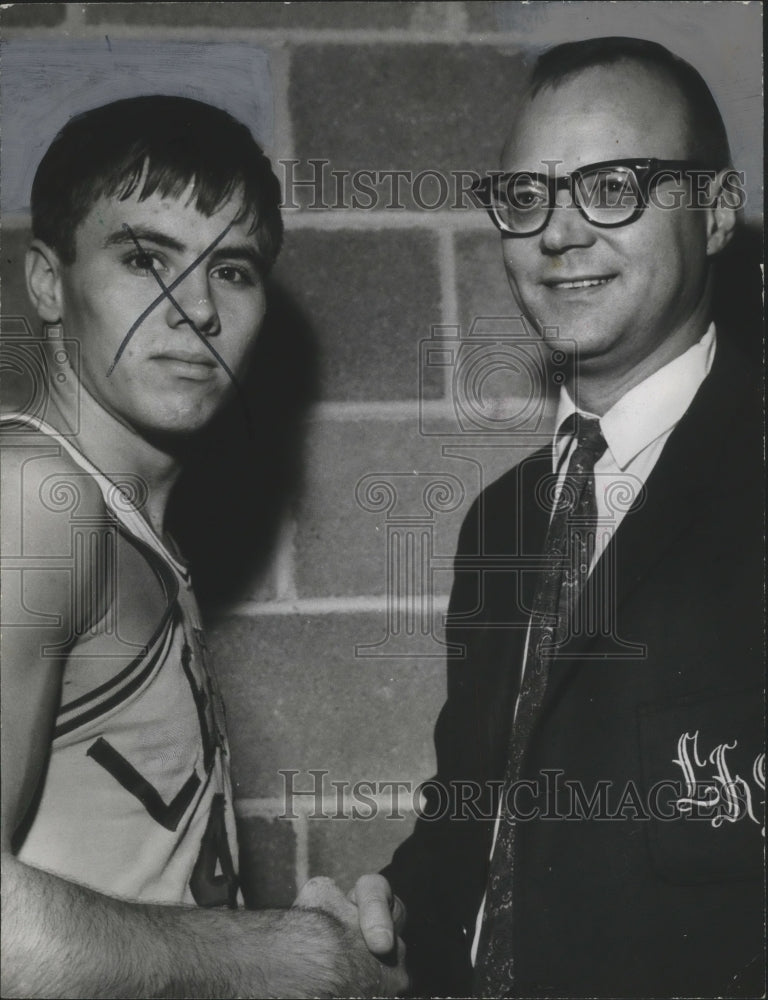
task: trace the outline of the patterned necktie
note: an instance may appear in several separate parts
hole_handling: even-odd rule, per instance
[[[588,576],[594,552],[597,517],[595,494],[594,466],[607,448],[597,419],[575,414],[563,424],[563,431],[576,434],[577,442],[555,504],[545,543],[546,566],[539,574],[533,603],[525,664],[510,740],[499,827],[491,864],[475,976],[475,995],[486,997],[512,996],[514,968],[512,928],[513,878],[515,859],[516,824],[504,807],[509,787],[520,780],[525,753],[544,700],[551,661],[557,650],[567,640],[572,617],[581,590]]]

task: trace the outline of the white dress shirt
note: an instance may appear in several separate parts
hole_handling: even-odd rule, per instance
[[[600,418],[600,427],[608,448],[594,466],[596,507],[598,520],[592,569],[604,551],[624,516],[631,507],[655,465],[670,434],[687,409],[712,366],[716,345],[715,325],[711,323],[701,340],[627,392]],[[552,449],[553,473],[558,476],[558,490],[562,487],[572,452],[576,446],[576,438],[559,432],[565,420],[576,411],[591,418],[596,416],[578,409],[564,387],[559,398]],[[477,915],[470,960],[475,964],[485,903],[484,896]],[[491,851],[492,857],[499,826],[499,818],[497,814]],[[529,626],[523,658],[524,669],[530,632]],[[520,696],[513,711],[516,718]]]

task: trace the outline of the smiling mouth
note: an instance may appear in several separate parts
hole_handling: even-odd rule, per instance
[[[555,291],[579,290],[598,287],[606,285],[614,279],[615,275],[605,275],[607,276],[595,277],[578,278],[563,280],[556,280],[544,281],[545,286]]]

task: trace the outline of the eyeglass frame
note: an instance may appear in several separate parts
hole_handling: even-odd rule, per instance
[[[635,158],[603,161],[585,165],[559,178],[531,171],[502,172],[491,174],[474,182],[470,188],[471,193],[475,194],[496,227],[503,235],[515,238],[524,238],[537,235],[546,229],[556,207],[556,197],[559,190],[568,189],[574,206],[588,223],[599,228],[619,228],[630,224],[637,220],[647,207],[651,186],[660,174],[708,173],[714,179],[718,171],[696,160],[667,160],[652,158]],[[576,195],[577,186],[583,175],[606,167],[622,167],[631,169],[637,182],[639,202],[634,211],[628,218],[619,222],[598,222],[591,219]],[[543,223],[535,229],[524,233],[511,230],[502,222],[490,200],[490,188],[495,183],[504,182],[508,184],[517,177],[526,177],[543,183],[548,189],[549,205]]]

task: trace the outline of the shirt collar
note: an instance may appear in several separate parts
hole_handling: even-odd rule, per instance
[[[616,464],[622,471],[645,448],[659,437],[673,428],[685,413],[704,379],[711,369],[716,345],[715,328],[713,322],[698,342],[627,392],[600,420],[601,430]],[[561,390],[556,416],[553,463],[558,468],[570,444],[570,439],[559,430],[566,419],[578,410],[564,386]],[[596,416],[580,410],[586,416]]]

